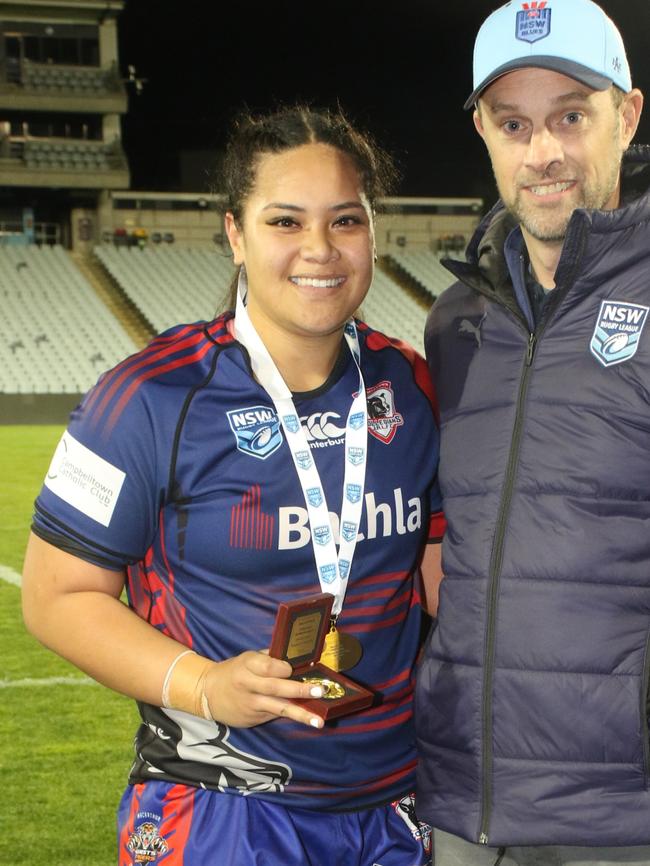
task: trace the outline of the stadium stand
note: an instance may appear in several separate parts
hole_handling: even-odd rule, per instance
[[[434,253],[428,250],[416,250],[392,252],[389,257],[394,265],[418,283],[433,300],[453,282],[453,277],[440,262],[439,257]]]
[[[370,325],[388,335],[409,343],[420,353],[424,351],[423,338],[427,309],[399,285],[387,274],[380,269],[376,269],[372,285],[368,294],[362,305],[362,318]]]
[[[50,171],[60,169],[79,171],[95,172],[121,166],[124,161],[114,145],[100,142],[93,143],[80,141],[74,142],[45,140],[41,142],[33,140],[25,143],[23,151],[23,155],[26,166],[31,169]]]
[[[34,63],[25,59],[22,63],[22,72],[21,79],[24,87],[47,92],[87,92],[93,94],[99,94],[105,91],[114,91],[121,86],[116,63],[110,69]]]
[[[231,260],[221,252],[207,249],[158,247],[118,247],[106,244],[95,248],[97,256],[152,327],[158,333],[178,323],[212,318],[216,309],[221,309],[234,272]],[[390,335],[409,342],[421,352],[423,348],[422,339],[426,309],[385,273],[377,268],[372,287],[362,307],[362,314],[370,325]]]
[[[0,293],[4,314],[0,319],[0,394],[76,394],[85,392],[96,380],[100,373],[136,350],[136,346],[117,320],[97,297],[93,289],[80,273],[62,246],[33,246],[0,247]]]
[[[231,259],[219,251],[186,247],[155,246],[151,247],[120,247],[106,244],[95,248],[95,254],[132,302],[157,333],[177,324],[212,319],[216,309],[223,306],[234,271]]]

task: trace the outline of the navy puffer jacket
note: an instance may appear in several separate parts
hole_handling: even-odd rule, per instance
[[[517,305],[502,251],[512,220],[499,206],[485,219],[468,251],[468,262],[450,265],[458,280],[435,304],[427,323],[426,347],[439,401],[441,432],[440,479],[448,528],[443,547],[444,571],[438,620],[429,640],[418,681],[417,720],[420,753],[418,816],[447,831],[484,844],[646,845],[650,843],[650,752],[647,703],[650,666],[650,321],[650,148],[632,148],[625,157],[626,198],[618,211],[576,211],[572,217],[553,291],[533,331]]]

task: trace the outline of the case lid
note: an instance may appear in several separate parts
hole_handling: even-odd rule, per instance
[[[334,597],[331,593],[321,593],[303,598],[280,603],[269,650],[270,656],[288,661],[296,673],[304,672],[317,663],[322,653],[326,636],[329,630],[331,613]]]

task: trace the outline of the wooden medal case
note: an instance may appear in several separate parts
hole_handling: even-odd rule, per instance
[[[372,692],[340,673],[319,662],[330,625],[330,618],[334,597],[329,593],[320,593],[316,595],[281,603],[279,606],[269,651],[270,656],[288,661],[294,670],[292,679],[301,680],[307,676],[328,680],[345,691],[341,697],[299,699],[294,702],[313,712],[325,720],[330,720],[366,708],[372,704],[374,697]]]

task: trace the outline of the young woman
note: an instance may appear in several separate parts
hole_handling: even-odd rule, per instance
[[[353,319],[372,281],[374,250],[373,211],[386,159],[341,116],[295,108],[237,124],[224,162],[229,205],[224,224],[240,274],[235,310],[207,323],[178,326],[101,378],[71,418],[39,496],[24,571],[24,609],[27,625],[40,640],[101,682],[137,699],[142,717],[128,787],[119,809],[119,866],[159,860],[169,866],[280,864],[413,866],[429,862],[427,828],[415,819],[413,796],[415,759],[412,723],[413,673],[419,645],[419,588],[414,578],[421,560],[424,577],[434,570],[427,538],[439,536],[441,519],[435,485],[438,445],[424,363],[410,349]],[[377,695],[372,707],[329,722],[295,700],[322,696],[322,686],[291,678],[291,665],[266,653],[279,604],[323,592],[334,594],[332,639],[339,644],[340,669]],[[372,397],[381,399],[381,414],[366,411]],[[129,605],[119,601],[126,581]]]

